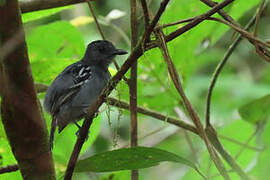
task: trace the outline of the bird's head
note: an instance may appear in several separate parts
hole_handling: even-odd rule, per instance
[[[115,56],[118,55],[123,55],[128,53],[124,50],[119,49],[115,48],[113,44],[111,42],[104,40],[98,40],[90,43],[87,47],[83,60],[86,63],[90,65],[99,65],[104,67],[107,68],[112,61]]]

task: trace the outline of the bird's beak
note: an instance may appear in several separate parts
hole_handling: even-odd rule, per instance
[[[113,55],[123,55],[129,53],[127,51],[120,49],[116,49],[113,53]]]

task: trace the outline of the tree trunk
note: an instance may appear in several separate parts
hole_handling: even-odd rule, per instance
[[[24,179],[32,180],[55,179],[55,171],[51,152],[49,151],[48,138],[48,134],[45,121],[42,115],[40,105],[38,101],[34,87],[32,75],[25,41],[25,37],[23,29],[17,0],[6,0],[0,7],[0,34],[1,56],[0,60],[1,64],[0,73],[2,102],[1,109],[2,121],[14,155],[18,162],[21,173]]]

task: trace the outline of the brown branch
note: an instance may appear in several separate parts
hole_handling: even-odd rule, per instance
[[[188,30],[192,28],[200,23],[217,12],[218,11],[234,1],[235,0],[226,0],[214,6],[212,9],[205,13],[199,16],[195,19],[186,25],[179,29],[173,32],[166,36],[166,42],[169,41],[170,41],[182,34]]]
[[[256,15],[255,28],[254,33],[253,33],[256,38],[258,31],[258,27],[259,21],[261,17],[263,11],[264,3],[265,5],[265,0],[262,0],[259,7]]]
[[[137,108],[137,112],[143,114],[157,119],[162,121],[167,122],[174,125],[189,131],[195,134],[199,135],[197,130],[194,126],[179,119],[174,117],[168,116],[166,116],[162,114],[152,110],[138,106]],[[114,106],[128,110],[130,105],[127,102],[123,101],[110,97],[107,98],[107,103]]]
[[[138,130],[137,109],[137,59],[136,61],[133,65],[132,64],[130,77],[128,85],[129,85],[129,92],[130,98],[129,96],[130,106],[130,143],[131,147],[134,147],[138,145]],[[131,35],[131,50],[135,47],[138,42],[138,30],[137,9],[137,5],[136,0],[130,0],[130,15]],[[131,173],[131,180],[138,180],[139,178],[139,171],[137,170],[132,170]]]
[[[19,4],[22,13],[24,13],[31,12],[41,10],[53,8],[65,6],[74,4],[81,3],[85,2],[87,0],[45,0],[22,0],[24,1],[20,1]],[[93,1],[95,0],[90,0]]]
[[[243,170],[238,164],[235,160],[224,148],[220,142],[217,136],[217,134],[213,127],[211,125],[206,127],[205,132],[206,132],[209,139],[215,148],[224,159],[232,168],[241,178],[241,179],[246,180],[250,180],[250,178]]]
[[[147,5],[146,0],[140,0],[143,11],[144,17],[145,27],[145,31],[146,31],[149,25],[149,21],[150,21],[148,9]]]
[[[162,25],[161,24],[159,28],[164,28],[172,26],[177,25],[184,23],[186,23],[194,20],[195,19],[197,18],[195,17],[190,17],[192,18],[182,19],[178,21],[173,22],[166,24]]]
[[[204,141],[211,158],[216,166],[221,175],[227,180],[228,179],[229,180],[230,178],[223,163],[222,162],[211,144],[205,132],[198,116],[196,112],[189,101],[184,92],[182,86],[179,76],[169,54],[166,42],[165,41],[165,36],[161,30],[157,30],[155,34],[160,43],[159,46],[162,52],[165,62],[167,63],[169,74],[177,91],[182,98],[184,104],[191,119],[195,125],[200,135]]]
[[[217,21],[229,26],[239,33],[253,44],[255,45],[255,44],[265,47],[270,48],[270,45],[265,42],[264,42],[260,39],[254,36],[253,33],[247,32],[247,31],[236,26],[224,20],[213,17],[209,17],[208,19]]]
[[[143,41],[143,46],[146,42],[147,44],[147,37],[150,37],[150,35],[157,24],[160,18],[160,17],[165,10],[166,7],[170,0],[163,0],[160,5],[160,7],[158,11],[153,19],[151,23],[145,31],[145,32],[142,39]]]
[[[223,9],[220,9],[218,12],[224,19],[233,24],[237,26],[241,27],[241,25],[235,21],[234,20],[231,16],[226,13]],[[210,7],[214,7],[217,3],[211,0],[199,0],[204,3]]]
[[[3,80],[1,89],[2,91],[1,114],[4,127],[6,133],[13,153],[20,167],[20,172],[25,179],[39,179],[43,180],[56,179],[53,161],[51,153],[49,151],[48,134],[45,120],[41,113],[41,109],[34,89],[33,80],[30,67],[22,24],[21,17],[17,0],[7,0],[4,5],[0,6],[0,15],[1,19],[0,24],[0,44],[4,46],[8,42],[19,32],[22,32],[20,43],[17,44],[16,48],[3,59],[1,59],[2,71],[2,75],[1,80]]]
[[[116,74],[112,77],[107,86],[96,101],[91,107],[89,107],[87,115],[80,130],[80,132],[75,145],[71,156],[68,165],[65,176],[64,180],[70,180],[72,176],[75,166],[77,160],[84,141],[86,138],[91,124],[92,122],[94,112],[95,113],[105,100],[108,95],[109,95],[119,82],[131,66],[136,62],[138,58],[142,55],[143,51],[142,47],[144,46],[144,40],[141,40],[139,44],[135,47],[125,62]],[[154,19],[151,24],[147,30],[143,35],[144,39],[149,37],[151,33],[156,25],[160,17],[164,11],[169,1],[170,0],[163,0],[157,13]]]
[[[213,90],[215,86],[217,80],[223,68],[231,55],[237,46],[241,41],[243,37],[243,35],[239,35],[241,36],[238,36],[229,48],[225,54],[223,59],[221,60],[216,69],[214,73],[213,74],[211,82],[209,88],[207,96],[206,109],[206,126],[209,126],[210,124],[210,117],[211,99]],[[256,19],[256,15],[254,15],[248,23],[244,29],[246,31],[250,29],[253,24],[254,24]],[[264,8],[266,7],[265,5]]]
[[[198,16],[193,20],[189,23],[177,30],[171,33],[165,37],[166,42],[167,42],[171,41],[179,36],[184,33],[188,31],[192,28],[196,26],[205,20],[209,17],[216,13],[218,11],[223,8],[235,0],[226,0],[218,4],[212,8],[212,9],[205,13]],[[152,48],[154,48],[158,46],[158,42],[154,41],[149,43],[148,43],[146,48],[144,49],[148,50]]]
[[[192,158],[194,162],[198,163],[197,155],[197,151],[194,146],[191,138],[190,137],[189,133],[185,130],[184,131],[183,130],[184,136],[188,145],[190,149],[192,154]],[[178,117],[181,119],[182,116],[183,118],[184,119],[188,119],[185,114],[180,108],[176,107],[175,106],[174,110]]]
[[[105,40],[105,36],[101,29],[100,25],[95,14],[91,4],[91,0],[86,0],[87,3],[89,7],[91,13],[93,17],[99,32],[103,40]]]
[[[140,113],[157,119],[174,125],[189,131],[195,134],[200,136],[200,135],[197,130],[197,128],[177,118],[172,117],[163,115],[159,113],[149,109],[138,106],[137,109],[138,113]],[[237,163],[233,158],[224,148],[219,141],[216,136],[216,133],[211,133],[211,131],[206,131],[207,135],[212,138],[209,139],[211,143],[219,153],[233,169],[235,172],[245,179],[249,179],[249,178]],[[107,99],[107,103],[114,106],[128,110],[129,110],[129,105],[128,103],[123,101],[119,101],[119,100],[114,98],[108,97]],[[260,150],[262,149],[258,149],[256,150]]]
[[[255,130],[246,141],[245,140],[243,147],[242,145],[239,151],[238,151],[234,157],[234,159],[236,159],[237,160],[245,149],[246,149],[246,147],[255,136],[257,135],[259,128],[256,128]]]
[[[12,172],[19,170],[19,167],[16,163],[15,165],[11,165],[3,167],[0,167],[0,174],[2,174]]]
[[[219,138],[226,140],[237,145],[244,147],[244,148],[259,152],[265,151],[264,150],[264,148],[261,148],[250,146],[249,145],[239,141],[230,137],[229,137],[222,135],[218,135]]]
[[[168,116],[166,116],[160,113],[153,110],[149,109],[139,106],[137,106],[137,112],[154,118],[162,121],[167,122],[174,125],[184,129],[193,133],[199,135],[196,128],[192,125],[184,121],[174,117]],[[111,97],[107,97],[106,100],[106,102],[110,105],[120,108],[124,109],[129,110],[130,106],[130,104],[124,101]],[[47,85],[36,83],[35,86],[37,92],[42,93],[40,92],[45,92],[48,87]]]
[[[174,117],[166,116],[162,114],[152,110],[138,106],[137,108],[137,112],[147,116],[153,117],[154,118],[174,125],[178,127],[191,132],[199,136],[201,136],[200,135],[195,127],[184,121]],[[215,140],[211,140],[212,145],[213,144],[216,149],[222,156],[231,166],[234,170],[236,172],[244,173],[239,166],[235,161],[231,155],[223,148],[220,142]],[[115,98],[110,97],[106,97],[106,102],[110,105],[120,108],[124,109],[129,110],[130,105],[127,102],[119,100]],[[248,147],[247,145],[247,148],[251,148],[258,151],[262,151],[264,149],[255,149],[252,147]],[[220,135],[220,137],[225,139],[226,138]],[[241,144],[240,142],[236,142],[234,143]],[[228,139],[233,142],[235,142],[231,139]],[[39,86],[36,87],[37,91]],[[216,138],[217,137],[213,138],[216,139]],[[47,85],[42,85],[45,86]]]

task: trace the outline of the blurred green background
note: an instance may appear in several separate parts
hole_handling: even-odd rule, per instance
[[[218,80],[213,93],[211,112],[211,121],[217,130],[222,143],[232,156],[236,158],[242,168],[254,179],[264,179],[269,176],[270,160],[269,140],[270,126],[267,122],[269,115],[267,108],[270,104],[268,98],[263,98],[259,103],[252,106],[252,102],[269,94],[270,90],[270,76],[269,65],[257,55],[255,49],[247,40],[243,40],[230,58]],[[65,67],[81,58],[88,43],[101,38],[86,3],[82,4],[24,14],[22,16],[26,33],[26,38],[33,76],[36,83],[50,84],[53,80]],[[229,46],[236,37],[234,32],[224,25],[211,21],[206,21],[169,43],[169,51],[183,82],[185,92],[199,114],[200,118],[204,122],[206,97],[212,75],[218,63],[223,57]],[[161,122],[147,116],[139,115],[139,145],[157,147],[177,154],[196,163],[202,172],[215,180],[222,179],[209,159],[209,155],[201,139],[194,135],[165,122]],[[178,117],[177,112],[185,112],[181,99],[168,76],[167,67],[158,48],[146,52],[139,60],[138,71],[138,102],[140,106],[146,107],[166,115]],[[83,147],[81,158],[97,153],[128,146],[129,140],[129,112],[104,104],[100,109],[101,113],[95,120],[91,128],[91,135]],[[118,47],[130,51],[130,25],[129,20],[130,12],[129,1],[120,2],[116,0],[100,0],[93,3],[96,14],[107,39],[111,41]],[[140,179],[173,180],[179,179],[187,180],[202,179],[195,171],[184,165],[169,162],[165,162],[155,167],[140,170]],[[62,179],[70,155],[76,140],[77,127],[70,125],[60,134],[56,134],[54,150],[53,152],[58,179]],[[209,7],[197,0],[176,1],[170,3],[159,23],[164,24],[197,15],[207,11]],[[256,0],[247,0],[245,1],[236,1],[224,9],[235,19],[244,26],[254,14],[260,1]],[[76,173],[73,179],[77,180],[91,179],[95,180],[116,179],[130,179],[130,171],[121,171],[114,173]],[[0,165],[4,166],[16,163],[8,144],[2,124],[0,124]],[[259,24],[259,38],[264,39],[270,39],[270,8],[268,8]],[[111,95],[126,101],[129,99],[128,87],[123,80]],[[8,173],[0,176],[0,180],[21,179],[19,172]],[[165,34],[170,33],[183,25],[177,25],[163,30]],[[159,6],[159,1],[152,1],[150,7],[154,13]],[[143,32],[143,18],[139,22],[139,33]],[[121,65],[127,56],[117,58],[117,62]],[[265,108],[261,113],[264,118],[260,115],[250,118],[249,114],[253,115]],[[233,180],[241,179],[233,172],[230,174]],[[49,128],[50,116],[44,112]],[[38,96],[43,103],[44,93]],[[111,64],[111,72],[115,73],[115,67]],[[241,143],[255,148],[244,148]],[[264,107],[259,105],[263,102],[269,103]],[[193,151],[188,142],[188,138],[192,143]],[[141,8],[137,15],[142,16]]]

